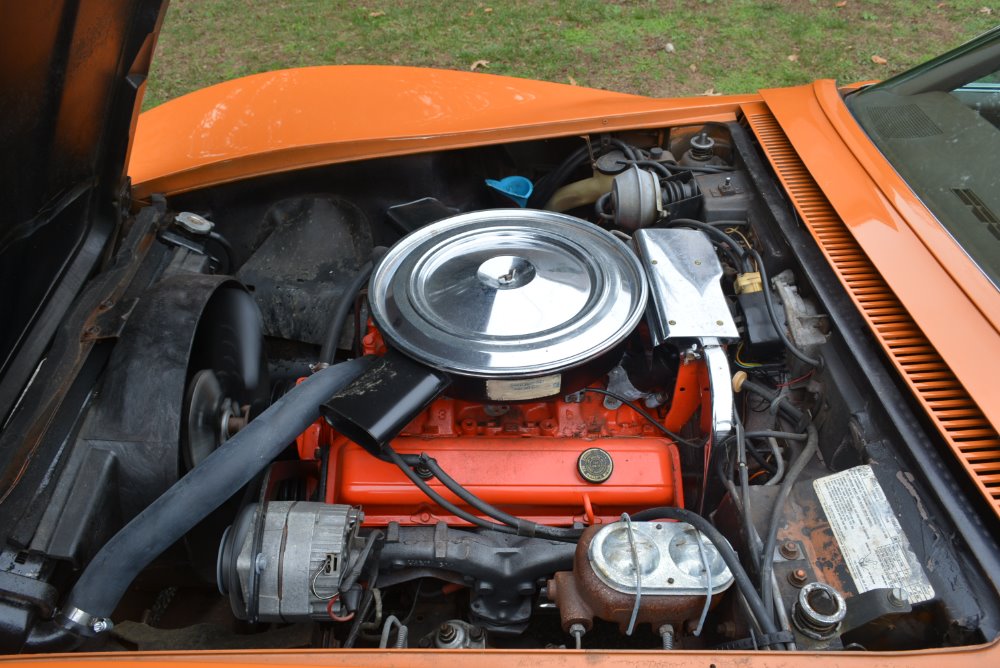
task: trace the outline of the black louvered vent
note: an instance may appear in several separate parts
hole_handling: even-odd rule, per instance
[[[745,118],[760,142],[778,177],[807,227],[896,368],[946,442],[971,475],[974,482],[1000,515],[1000,436],[905,309],[834,209],[796,152],[782,129],[770,111],[762,107],[745,107]],[[967,192],[977,207],[982,201],[973,193]],[[983,206],[986,215],[995,215]]]

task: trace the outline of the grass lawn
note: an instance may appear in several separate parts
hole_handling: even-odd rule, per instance
[[[479,1],[439,0],[291,0],[266,2],[250,0],[172,0],[160,38],[145,102],[147,108],[196,89],[235,77],[275,69],[318,64],[397,64],[482,71],[655,96],[750,92],[762,87],[793,85],[823,77],[843,82],[885,78],[975,36],[1000,21],[1000,6],[990,0],[494,0]]]

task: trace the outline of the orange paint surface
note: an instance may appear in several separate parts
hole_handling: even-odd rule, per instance
[[[595,132],[734,119],[739,103],[759,98],[751,95],[678,99],[654,99],[565,85],[477,73],[390,66],[321,66],[264,73],[230,81],[190,93],[143,113],[138,120],[128,171],[133,183],[133,198],[144,201],[152,193],[176,193],[252,177],[351,160]]]
[[[553,668],[581,668],[595,666],[606,668],[627,668],[668,665],[673,668],[791,668],[807,664],[812,668],[871,668],[875,667],[908,668],[982,668],[1000,665],[1000,641],[974,647],[908,652],[787,652],[695,650],[672,652],[667,664],[662,653],[650,650],[579,651],[560,649],[530,650],[462,650],[461,661],[482,668],[508,668],[520,666],[543,666]],[[337,649],[333,650],[277,650],[102,653],[16,657],[0,657],[0,665],[18,668],[74,668],[87,663],[96,665],[113,661],[118,668],[245,668],[267,667],[278,668],[352,666],[357,668],[380,667],[438,668],[453,665],[457,659],[454,650],[416,649],[412,650]]]
[[[402,454],[430,454],[448,474],[486,502],[541,524],[566,525],[585,520],[590,513],[598,522],[613,521],[621,512],[663,505],[684,506],[678,447],[628,406],[606,409],[601,395],[585,394],[578,403],[561,399],[513,404],[502,415],[490,415],[485,405],[443,397],[437,399],[393,441],[393,449]],[[405,524],[432,524],[442,520],[452,524],[465,524],[434,505],[394,465],[379,460],[319,420],[296,439],[301,459],[314,459],[320,446],[330,446],[326,502],[362,506],[368,525],[384,525],[393,520]],[[704,363],[682,364],[671,406],[663,421],[675,431],[690,421],[706,398]],[[615,464],[609,480],[598,484],[586,481],[578,472],[577,461],[583,451],[594,446],[606,450]],[[429,484],[456,505],[465,506],[433,479]]]
[[[399,454],[427,454],[435,458],[444,471],[479,498],[510,513],[542,524],[567,526],[585,519],[585,495],[589,496],[597,522],[615,522],[622,512],[643,508],[683,503],[678,449],[668,440],[660,438],[605,438],[592,440],[575,438],[519,439],[488,437],[419,438],[402,436],[392,443]],[[363,507],[366,525],[383,526],[391,521],[407,524],[434,524],[441,520],[453,525],[467,524],[437,508],[394,464],[378,460],[354,443],[343,443],[331,452],[327,501]],[[584,481],[576,468],[580,453],[595,446],[605,450],[613,459],[614,469],[608,481],[598,484]],[[433,478],[427,484],[457,506],[469,508]]]
[[[1000,430],[1000,357],[990,351],[1000,350],[1000,295],[867,139],[850,116],[832,81],[821,81],[809,86],[762,91],[762,97],[801,159],[841,219],[919,327],[995,428]]]

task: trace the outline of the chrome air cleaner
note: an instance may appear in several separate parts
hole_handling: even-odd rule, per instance
[[[386,253],[372,275],[369,294],[373,318],[389,346],[420,362],[448,374],[452,381],[451,396],[501,402],[529,400],[575,391],[599,378],[617,363],[624,340],[643,317],[649,288],[640,261],[621,241],[595,225],[567,215],[537,210],[501,209],[462,214],[425,226],[400,241]]]

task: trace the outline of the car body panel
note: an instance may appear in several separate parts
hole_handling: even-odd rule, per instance
[[[129,169],[136,199],[143,200],[153,193],[171,194],[252,177],[351,160],[604,131],[692,123],[707,120],[732,121],[740,102],[758,98],[752,95],[677,99],[655,99],[559,84],[476,73],[393,66],[321,66],[271,72],[233,80],[190,93],[143,113],[139,118]]]
[[[454,661],[454,650],[374,650],[343,649],[335,651],[291,650],[151,652],[131,653],[127,655],[102,653],[78,654],[70,658],[58,655],[0,658],[0,666],[42,668],[67,668],[80,665],[80,661],[99,662],[113,661],[118,668],[216,668],[251,668],[263,665],[279,668],[305,666],[352,666],[357,668],[391,666],[438,668]],[[816,668],[867,668],[884,665],[896,668],[977,668],[1000,664],[1000,641],[986,645],[945,650],[926,650],[907,653],[857,652],[821,652],[788,654],[779,652],[742,652],[684,651],[670,654],[668,666],[680,668],[705,668],[709,666],[743,666],[747,668],[778,668],[801,665],[804,660]],[[580,652],[552,648],[548,650],[465,650],[462,659],[479,668],[508,667],[525,665],[558,667],[597,666],[612,668],[665,664],[659,660],[662,656],[647,651],[604,651]]]
[[[1000,294],[869,142],[866,148],[858,136],[845,135],[851,119],[831,80],[800,87],[762,91],[762,97],[801,159],[837,213],[903,305],[995,428],[1000,427],[1000,393],[995,380],[1000,372],[1000,358],[982,352],[1000,347]],[[836,127],[831,121],[831,115],[840,113],[836,106],[843,108]]]

